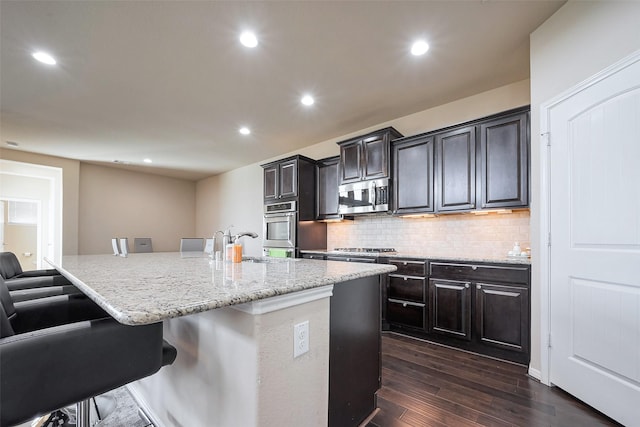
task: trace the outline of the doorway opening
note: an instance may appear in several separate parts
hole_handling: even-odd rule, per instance
[[[24,270],[47,268],[44,258],[59,262],[62,256],[62,169],[54,167],[11,161],[0,159],[0,202],[2,206],[0,240],[2,250],[14,252],[20,261]]]

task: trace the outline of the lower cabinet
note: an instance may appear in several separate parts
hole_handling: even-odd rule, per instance
[[[400,259],[389,260],[389,264],[397,266],[397,271],[388,275],[386,290],[386,311],[384,318],[383,326],[392,324],[400,328],[407,328],[411,330],[426,331],[427,325],[427,317],[426,265],[426,260]]]
[[[387,329],[471,351],[522,364],[528,364],[530,355],[530,266],[521,264],[477,263],[470,264],[436,260],[397,260],[389,259],[389,263],[398,266],[398,271],[388,275],[385,299],[386,316],[383,324]]]
[[[529,354],[529,331],[530,327],[529,304],[529,289],[524,286],[502,285],[480,282],[475,284],[475,327],[478,344],[491,347],[525,354]]]
[[[471,293],[470,282],[466,282],[440,279],[429,279],[429,297],[431,313],[431,321],[429,329],[430,333],[443,335],[466,340],[471,340]]]

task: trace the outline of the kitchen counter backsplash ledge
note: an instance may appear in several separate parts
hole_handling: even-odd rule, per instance
[[[531,265],[531,259],[528,257],[479,257],[455,256],[444,256],[431,253],[427,254],[423,253],[407,252],[386,253],[378,255],[370,255],[360,252],[349,252],[324,249],[316,249],[312,250],[306,250],[300,251],[304,254],[309,254],[355,256],[375,256],[380,258],[421,259],[432,261],[460,262],[471,263],[496,263],[519,264]]]

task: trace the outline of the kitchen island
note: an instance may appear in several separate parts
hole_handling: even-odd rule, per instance
[[[212,261],[207,256],[175,253],[152,253],[148,254],[131,254],[126,258],[109,255],[66,256],[61,263],[51,263],[85,293],[122,324],[137,325],[164,321],[164,336],[179,350],[176,362],[153,376],[129,385],[131,392],[157,426],[219,426],[358,425],[344,418],[329,422],[331,407],[336,414],[353,406],[351,401],[340,402],[343,396],[330,392],[331,372],[358,374],[359,368],[377,383],[379,372],[379,311],[380,275],[396,270],[393,266],[294,259],[290,260],[256,258],[236,264]],[[308,351],[294,358],[294,326],[308,321]],[[355,394],[363,394],[359,382],[343,377],[338,389],[353,389]],[[371,364],[359,360],[366,357],[378,360],[377,372],[372,371]],[[345,414],[355,420],[359,414]]]

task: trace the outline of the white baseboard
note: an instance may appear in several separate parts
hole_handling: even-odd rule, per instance
[[[529,367],[528,372],[529,375],[534,378],[540,381],[541,381],[541,372],[540,370]]]

